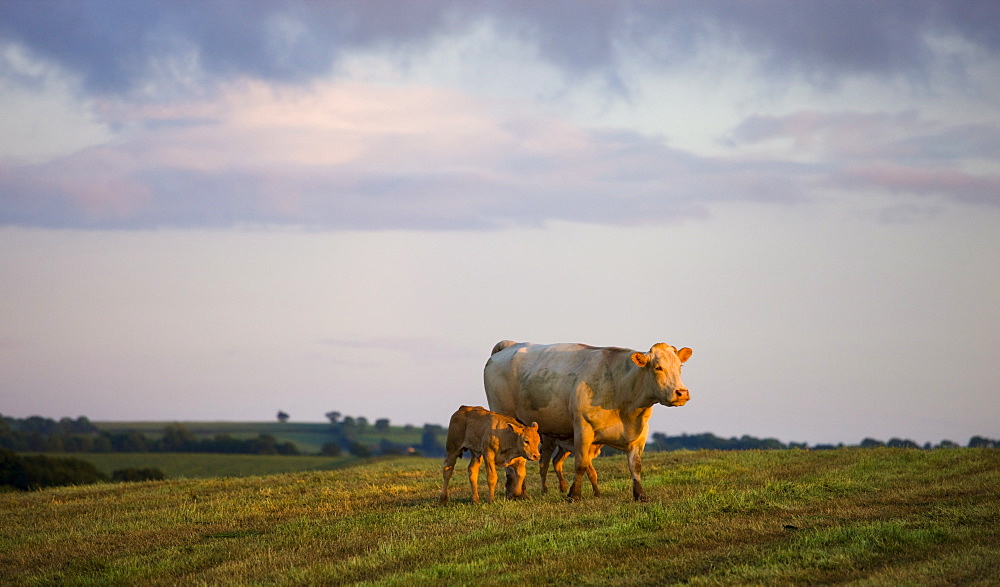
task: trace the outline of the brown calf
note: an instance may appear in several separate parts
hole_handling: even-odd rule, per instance
[[[443,471],[443,484],[440,502],[445,503],[448,499],[448,486],[456,461],[466,449],[472,454],[468,469],[473,503],[479,503],[478,484],[478,475],[481,464],[486,463],[489,502],[493,502],[497,477],[497,467],[507,467],[519,459],[521,464],[526,459],[534,461],[540,459],[539,448],[540,441],[537,424],[524,426],[512,418],[491,412],[481,407],[462,406],[451,416],[446,445],[447,454]]]

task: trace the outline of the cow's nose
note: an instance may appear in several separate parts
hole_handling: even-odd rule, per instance
[[[677,388],[676,391],[677,395],[682,398],[688,399],[689,397],[689,390],[686,388]]]

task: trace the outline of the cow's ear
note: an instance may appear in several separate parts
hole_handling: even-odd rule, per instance
[[[516,432],[517,430],[517,429],[514,423],[512,422],[508,422],[508,428]]]
[[[639,352],[635,352],[630,356],[633,362],[640,367],[645,367],[650,359],[649,354]]]
[[[692,349],[685,347],[675,352],[682,363],[687,361],[691,357],[693,353]]]

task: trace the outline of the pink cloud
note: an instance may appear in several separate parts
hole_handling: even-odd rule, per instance
[[[895,193],[906,193],[922,195],[940,195],[952,199],[973,203],[984,203],[1000,205],[1000,175],[975,175],[951,169],[936,169],[920,168],[884,163],[866,165],[858,165],[845,168],[833,181],[841,187],[860,188],[874,188]]]

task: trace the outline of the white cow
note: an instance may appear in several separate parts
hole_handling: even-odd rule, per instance
[[[648,434],[648,422],[653,405],[682,406],[689,400],[689,394],[681,379],[681,365],[690,358],[693,350],[657,343],[646,353],[616,347],[596,347],[580,344],[541,345],[502,340],[494,348],[484,370],[484,382],[490,410],[513,417],[522,422],[538,422],[540,434],[573,440],[575,464],[575,479],[567,496],[572,500],[580,499],[582,477],[592,468],[592,444],[608,445],[626,452],[633,483],[633,498],[639,501],[648,500],[641,484],[641,457]]]

